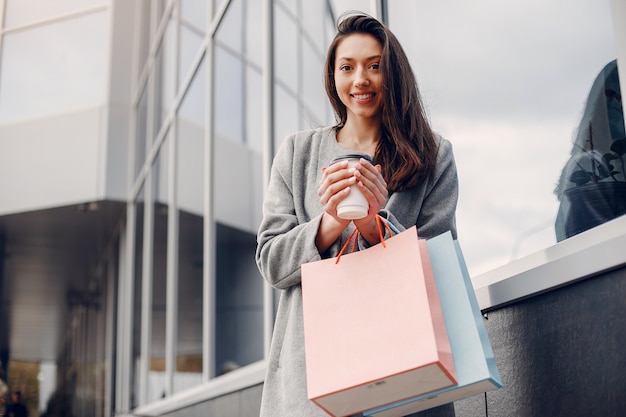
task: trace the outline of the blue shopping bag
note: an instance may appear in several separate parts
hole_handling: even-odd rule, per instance
[[[400,417],[502,387],[501,381],[493,351],[459,243],[453,239],[450,231],[427,241],[428,249],[453,356],[457,379],[457,384],[387,405],[365,411],[363,415],[369,417]]]

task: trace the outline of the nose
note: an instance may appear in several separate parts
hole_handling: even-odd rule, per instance
[[[354,84],[357,87],[369,85],[369,81],[365,68],[359,68],[355,71],[355,75]]]

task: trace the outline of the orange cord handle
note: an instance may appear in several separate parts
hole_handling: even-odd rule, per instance
[[[336,259],[335,264],[339,262],[340,258],[343,254],[348,245],[352,242],[352,248],[351,253],[355,252],[358,240],[359,233],[356,227],[351,233],[348,238],[346,242],[341,249]],[[376,215],[375,219],[379,235],[380,242],[385,249],[386,246],[380,224],[381,222],[392,237],[393,233],[390,227],[384,220],[380,215]]]

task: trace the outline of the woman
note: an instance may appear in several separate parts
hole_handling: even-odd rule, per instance
[[[262,275],[274,287],[282,290],[274,331],[261,408],[261,417],[292,417],[327,416],[324,412],[307,398],[300,277],[300,264],[336,256],[354,227],[360,231],[361,246],[375,245],[379,239],[375,219],[377,214],[401,231],[416,224],[420,238],[430,238],[450,230],[456,238],[455,214],[458,190],[456,167],[450,143],[432,132],[421,104],[416,82],[405,53],[395,36],[382,24],[370,16],[358,14],[340,18],[337,35],[329,47],[325,67],[325,86],[338,121],[335,126],[295,133],[286,138],[275,156],[269,185],[263,207],[263,219],[259,230],[256,260]],[[350,187],[358,187],[367,199],[369,206],[367,217],[356,220],[345,220],[337,216],[337,204],[346,197]],[[366,154],[373,158],[374,165],[361,158],[355,169],[347,169],[347,163],[329,164],[335,157],[354,152]],[[452,406],[446,406],[430,415],[454,415]]]

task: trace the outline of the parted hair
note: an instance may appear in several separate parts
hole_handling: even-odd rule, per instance
[[[327,94],[334,110],[337,122],[335,128],[340,129],[346,124],[347,111],[337,92],[334,79],[336,52],[339,43],[345,38],[355,33],[368,34],[378,40],[382,47],[382,55],[380,64],[383,86],[381,112],[381,136],[374,157],[374,162],[382,165],[382,173],[390,192],[408,190],[425,181],[433,170],[436,162],[437,146],[434,134],[427,119],[421,100],[416,80],[408,59],[401,45],[393,33],[383,24],[376,19],[365,14],[351,12],[341,16],[338,20],[337,28],[338,32],[329,47],[325,64],[324,82]]]

